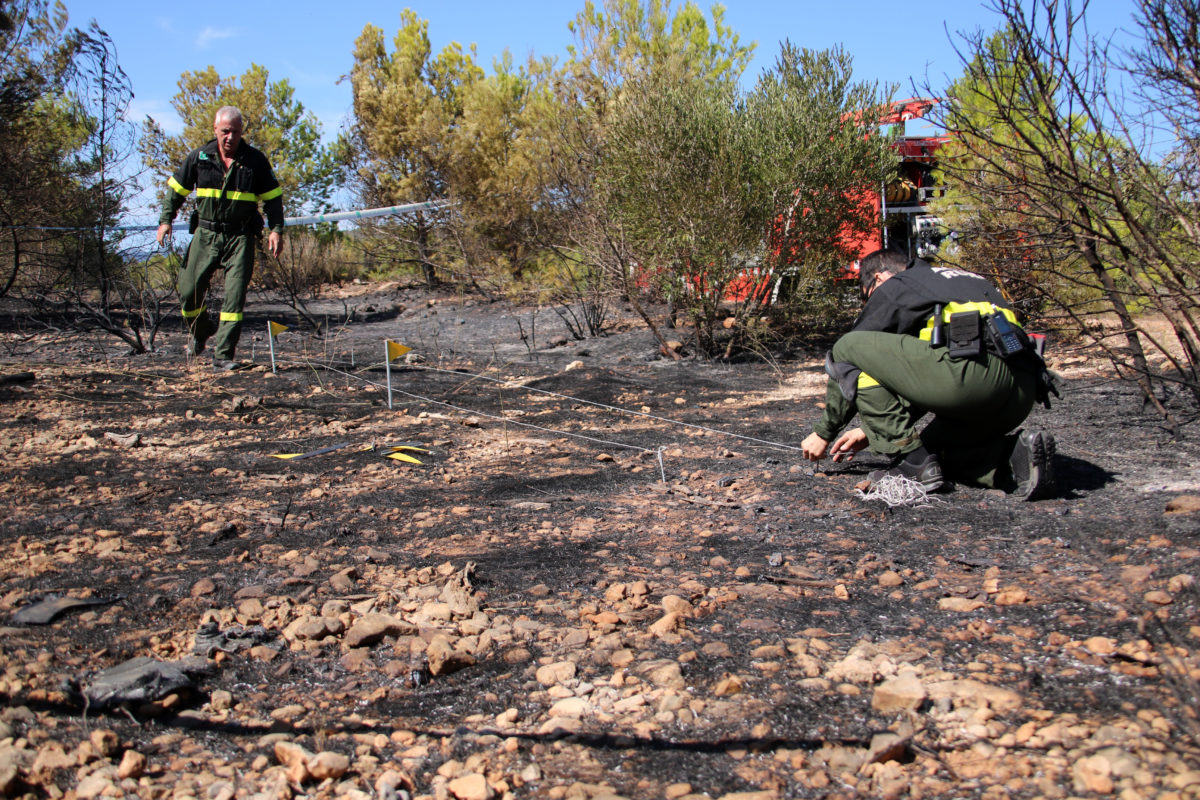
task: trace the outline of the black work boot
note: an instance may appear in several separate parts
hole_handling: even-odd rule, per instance
[[[927,492],[939,491],[945,484],[944,474],[937,456],[923,446],[898,458],[887,470],[875,470],[868,475],[873,484],[886,475],[898,475],[921,483]]]
[[[218,327],[212,323],[207,314],[201,314],[190,328],[190,336],[186,354],[193,357],[200,355],[204,350],[208,339],[217,331]]]
[[[1052,434],[1042,431],[1031,431],[1020,430],[1016,435],[1016,439],[1012,453],[1009,459],[1009,464],[1016,487],[1012,493],[1020,499],[1032,501],[1052,496],[1056,487],[1053,462],[1056,451],[1056,441]]]

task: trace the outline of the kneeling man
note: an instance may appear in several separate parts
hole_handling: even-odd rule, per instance
[[[893,457],[891,468],[870,473],[873,481],[891,473],[918,481],[929,491],[940,490],[948,479],[989,488],[998,488],[1033,501],[1053,492],[1054,436],[1042,431],[1013,431],[1024,421],[1036,400],[1046,401],[1045,365],[1018,324],[1010,304],[989,281],[963,270],[939,267],[882,249],[862,258],[859,277],[865,306],[852,330],[840,338],[827,356],[828,387],[824,415],[801,445],[805,458],[816,461],[830,454],[835,461],[848,460],[864,448]],[[857,412],[862,426],[843,433]],[[927,413],[934,417],[921,431],[916,426]]]

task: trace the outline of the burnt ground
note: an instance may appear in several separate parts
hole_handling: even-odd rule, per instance
[[[155,354],[124,357],[99,340],[10,331],[3,335],[0,374],[35,376],[1,385],[0,616],[0,789],[14,797],[245,797],[937,797],[1200,797],[1196,682],[1200,675],[1200,429],[1184,401],[1170,400],[1180,425],[1168,428],[1086,351],[1061,346],[1050,360],[1065,379],[1064,398],[1028,421],[1057,435],[1060,496],[1033,504],[963,486],[919,506],[888,508],[853,491],[879,457],[814,470],[795,449],[818,414],[824,383],[817,349],[730,365],[659,358],[646,331],[622,321],[609,337],[566,343],[554,312],[374,286],[327,306],[333,316],[352,306],[355,320],[323,339],[293,331],[279,339],[279,372],[271,373],[261,334],[242,341],[254,368],[220,376],[180,355],[181,335],[164,333]],[[106,707],[81,698],[100,672],[137,657],[203,663],[193,686]],[[67,612],[47,625],[19,625],[11,617],[47,595],[112,601]],[[210,621],[227,633],[262,627],[256,646],[194,653],[197,630]],[[416,359],[393,367],[394,409],[388,410],[380,355],[385,337],[413,346]],[[388,445],[419,445],[418,464],[385,459]],[[282,312],[252,306],[251,331]],[[292,461],[272,457],[337,446],[341,449]]]

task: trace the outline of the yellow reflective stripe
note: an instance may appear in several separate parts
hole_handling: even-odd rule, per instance
[[[229,321],[236,322],[242,322],[244,314],[240,312],[224,312],[223,310],[220,314],[220,321],[223,322]]]
[[[252,193],[233,191],[227,191],[224,195],[225,198],[237,201],[253,202],[257,202],[258,196]],[[220,199],[222,196],[222,190],[218,188],[199,188],[196,190],[198,197],[206,198],[215,198]]]
[[[192,311],[181,310],[182,317],[189,319],[194,318],[204,313],[206,309],[205,305]]]
[[[265,202],[280,196],[282,195],[282,187],[277,187],[261,195],[258,195],[258,199]]]
[[[191,192],[183,186],[172,176],[168,180],[168,187],[183,197],[187,197]]]
[[[962,303],[952,302],[945,305],[942,314],[942,323],[948,323],[952,314],[974,311],[978,311],[981,316],[998,313],[1002,314],[1014,325],[1021,327],[1013,310],[997,306],[989,302],[984,301],[974,302]],[[930,341],[932,337],[932,331],[935,325],[935,319],[932,315],[928,320],[924,328],[919,331],[919,339]]]
[[[857,379],[857,388],[860,390],[880,385],[878,381],[864,372],[860,372]]]

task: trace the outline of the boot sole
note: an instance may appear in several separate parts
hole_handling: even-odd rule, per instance
[[[1021,433],[1017,446],[1027,451],[1029,463],[1028,477],[1026,482],[1018,488],[1015,494],[1025,501],[1033,501],[1047,498],[1055,494],[1056,484],[1053,461],[1056,454],[1056,442],[1053,435],[1040,431],[1031,434]]]

